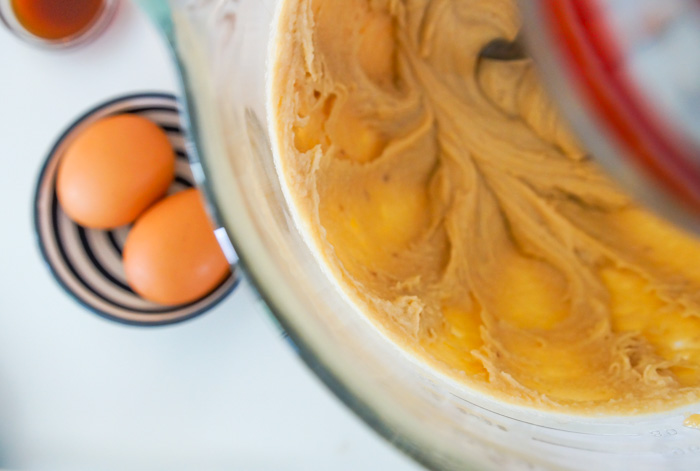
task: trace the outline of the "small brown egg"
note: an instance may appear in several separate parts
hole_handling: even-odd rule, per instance
[[[230,274],[230,267],[218,243],[198,191],[190,188],[162,200],[144,213],[136,222],[126,238],[123,254],[123,264],[128,284],[143,298],[164,305],[175,305],[193,302],[203,297],[216,288]]]
[[[133,222],[143,211],[164,195],[174,178],[175,162],[174,151],[164,131],[154,123],[142,117],[130,114],[125,114],[100,119],[86,128],[72,141],[62,157],[59,166],[56,187],[58,199],[63,209],[70,218],[81,225],[97,229],[111,229]]]

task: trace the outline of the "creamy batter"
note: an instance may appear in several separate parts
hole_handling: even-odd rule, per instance
[[[299,215],[322,258],[357,305],[397,343],[426,362],[470,386],[507,401],[541,408],[589,413],[654,411],[697,400],[700,394],[700,243],[636,206],[606,178],[572,138],[544,94],[529,60],[508,62],[479,60],[479,52],[492,38],[514,38],[521,26],[513,0],[286,0],[281,13],[273,64],[271,95],[280,170]]]

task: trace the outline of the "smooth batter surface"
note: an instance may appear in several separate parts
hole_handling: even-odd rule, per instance
[[[508,401],[541,408],[589,413],[654,411],[697,400],[700,394],[700,244],[631,203],[579,149],[543,93],[529,61],[508,62],[480,61],[477,53],[494,37],[514,38],[520,27],[513,0],[287,0],[283,7],[274,55],[271,95],[281,172],[297,209],[322,258],[362,310],[398,343],[438,369],[473,387]]]

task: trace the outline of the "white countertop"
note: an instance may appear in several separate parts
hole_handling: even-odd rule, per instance
[[[292,351],[259,307],[251,288],[245,282],[224,302],[203,316],[180,325],[148,329],[122,326],[102,319],[80,307],[58,287],[39,255],[32,223],[32,199],[38,173],[49,148],[62,130],[84,111],[120,94],[145,91],[175,91],[173,74],[164,46],[144,17],[126,1],[108,30],[92,45],[64,52],[46,52],[24,44],[0,26],[0,135],[2,144],[0,258],[0,468],[56,471],[78,469],[101,470],[296,470],[418,470],[417,466],[377,436],[326,390]]]

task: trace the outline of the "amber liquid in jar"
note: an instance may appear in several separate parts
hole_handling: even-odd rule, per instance
[[[71,37],[87,29],[97,18],[103,9],[105,0],[10,0],[15,15],[22,27],[37,37],[49,40],[58,40]]]

